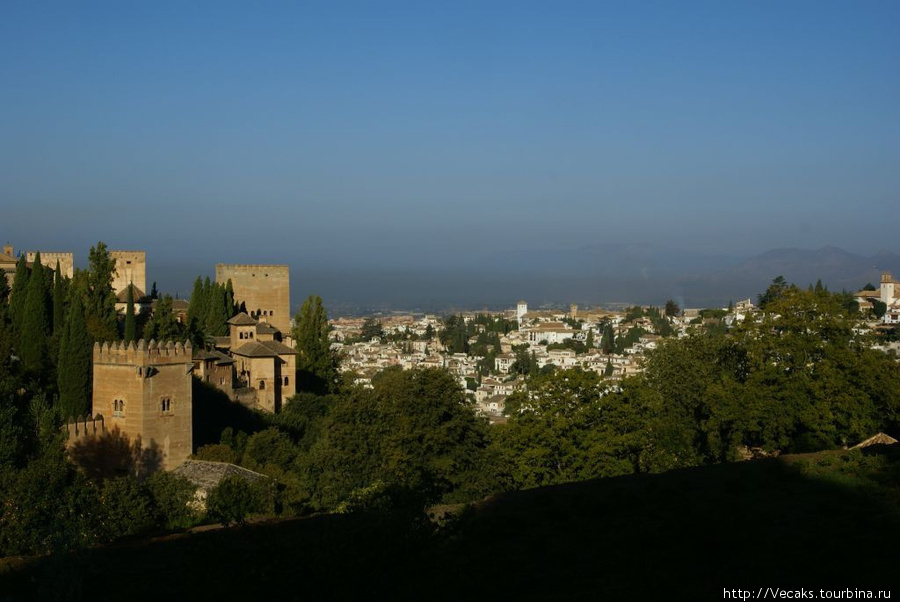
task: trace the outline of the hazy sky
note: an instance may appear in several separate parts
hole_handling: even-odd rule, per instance
[[[598,243],[647,242],[729,254],[756,253],[773,247],[837,245],[861,253],[898,249],[900,170],[900,3],[867,1],[557,2],[428,2],[47,2],[3,0],[0,11],[0,236],[23,248],[75,251],[81,264],[91,243],[104,239],[114,248],[141,248],[159,262],[188,256],[201,261],[282,262],[300,266],[456,266],[506,250],[575,248]]]

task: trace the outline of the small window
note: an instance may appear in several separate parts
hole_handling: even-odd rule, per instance
[[[265,390],[265,382],[264,380],[260,380],[259,383],[259,390]]]
[[[166,414],[172,414],[172,409],[171,398],[165,397],[160,399],[160,407],[161,413]]]
[[[249,338],[251,338],[252,340],[253,336],[253,332],[249,332]]]
[[[113,402],[113,416],[118,417],[124,416],[124,401],[116,398]]]
[[[289,384],[289,378],[290,377],[286,376],[284,378],[284,386],[288,386]]]

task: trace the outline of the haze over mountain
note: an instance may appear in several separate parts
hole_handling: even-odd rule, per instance
[[[372,267],[317,269],[295,260],[292,264],[292,301],[297,307],[308,294],[320,294],[332,313],[374,310],[437,310],[511,307],[520,297],[537,307],[542,304],[661,304],[673,297],[684,307],[724,306],[730,301],[756,297],[779,274],[802,287],[821,279],[831,290],[857,290],[870,281],[877,286],[883,271],[900,274],[900,254],[884,251],[867,257],[832,246],[813,249],[780,248],[749,257],[698,253],[660,245],[627,244],[600,244],[565,250],[523,250],[505,253],[457,268],[442,267],[431,269]],[[187,297],[196,274],[212,275],[211,264],[153,264],[151,255],[150,278],[158,280],[161,289]]]

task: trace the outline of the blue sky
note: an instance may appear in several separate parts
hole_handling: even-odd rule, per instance
[[[893,2],[754,1],[674,2],[48,2],[4,0],[0,5],[0,236],[22,248],[73,249],[82,261],[90,244],[102,239],[115,248],[144,248],[157,260],[252,261],[358,268],[486,265],[492,255],[509,250],[574,248],[601,243],[656,243],[705,252],[750,254],[776,247],[838,245],[855,252],[896,251],[900,179],[900,4]]]

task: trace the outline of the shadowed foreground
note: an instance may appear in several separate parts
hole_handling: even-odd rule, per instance
[[[412,599],[634,599],[683,593],[719,601],[725,588],[776,587],[891,588],[898,579],[900,528],[898,449],[883,449],[865,454],[833,452],[570,484],[501,495],[472,508],[436,535],[396,517],[356,515],[324,516],[123,543],[74,555],[1,565],[0,600],[42,599],[128,600],[163,599],[176,593],[179,599],[263,599],[271,596],[281,600]]]

